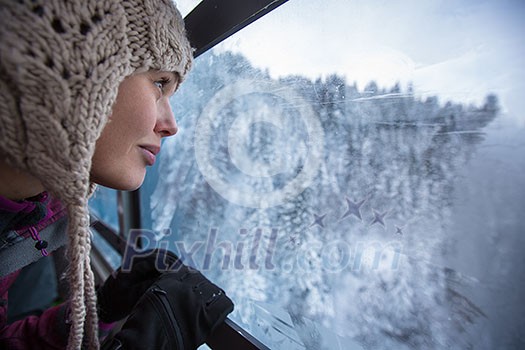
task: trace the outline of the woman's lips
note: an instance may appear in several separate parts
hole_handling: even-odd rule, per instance
[[[151,166],[154,165],[156,159],[156,155],[160,152],[160,147],[152,145],[142,145],[140,146],[139,146],[143,154],[146,161],[147,165]]]

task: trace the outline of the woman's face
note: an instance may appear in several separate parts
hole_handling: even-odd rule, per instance
[[[157,154],[160,150],[161,138],[174,135],[177,131],[177,125],[169,103],[169,98],[176,90],[178,83],[178,78],[173,72],[149,71],[127,77],[119,87],[118,95],[108,122],[96,143],[95,153],[92,160],[91,181],[104,186],[122,190],[133,190],[139,187],[143,182],[147,166],[153,165]]]

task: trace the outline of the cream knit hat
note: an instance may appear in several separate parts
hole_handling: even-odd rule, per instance
[[[37,177],[48,191],[64,203],[69,214],[68,243],[71,322],[68,349],[80,349],[86,328],[88,348],[98,348],[98,340],[95,290],[89,255],[91,245],[87,201],[91,192],[90,177],[91,160],[96,141],[105,125],[116,98],[119,85],[125,77],[134,73],[153,69],[176,72],[182,80],[191,67],[192,51],[186,37],[182,17],[170,0],[0,0],[0,156],[10,164]]]

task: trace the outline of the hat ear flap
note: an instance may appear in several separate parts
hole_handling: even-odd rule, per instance
[[[26,139],[24,131],[25,129],[21,118],[17,116],[14,116],[10,118],[1,118],[0,137],[0,154],[5,155],[6,160],[14,166],[18,163],[20,159],[24,159],[24,146],[26,142]],[[7,81],[2,77],[0,80],[0,116],[17,114],[15,115],[19,115],[16,100],[12,92],[17,91],[13,87],[7,85]],[[3,68],[0,64],[0,77],[4,76]]]

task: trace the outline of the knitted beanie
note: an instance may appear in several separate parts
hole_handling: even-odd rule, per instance
[[[86,331],[85,345],[90,349],[99,348],[94,280],[89,255],[91,244],[87,202],[92,189],[90,182],[90,169],[96,141],[103,129],[116,99],[119,85],[127,75],[152,69],[174,72],[183,80],[192,63],[192,51],[185,33],[183,19],[171,0],[0,0],[0,156],[12,166],[27,172],[38,178],[46,189],[66,206],[69,218],[68,241],[71,326],[67,349],[80,349]]]

